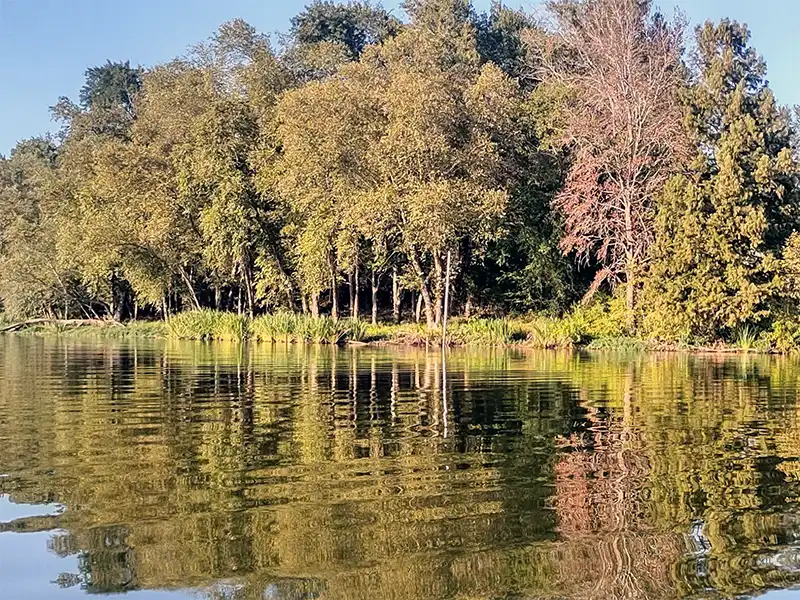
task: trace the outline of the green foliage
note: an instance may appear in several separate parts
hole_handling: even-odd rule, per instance
[[[349,341],[363,341],[367,335],[365,323],[355,320],[348,319],[334,320],[328,317],[313,317],[282,312],[259,316],[250,323],[250,335],[253,340],[263,342],[285,342],[338,344]]]
[[[380,43],[398,32],[401,23],[381,7],[365,2],[336,3],[329,0],[314,0],[311,4],[307,5],[303,11],[291,19],[291,35],[295,43],[308,46],[327,42],[339,44],[345,48],[350,59],[357,59],[369,45]]]
[[[464,322],[458,323],[453,334],[468,344],[491,345],[505,345],[524,339],[525,331],[515,323],[508,319],[471,319]]]
[[[780,295],[780,254],[789,232],[797,225],[797,194],[793,183],[798,171],[791,148],[791,138],[786,113],[778,108],[764,78],[765,64],[747,43],[750,35],[745,26],[725,20],[716,26],[708,23],[697,30],[699,72],[687,93],[688,124],[698,149],[687,175],[676,175],[667,186],[659,203],[651,267],[646,288],[645,332],[661,339],[712,340],[747,324],[754,325],[769,315],[770,308]]]
[[[58,138],[23,140],[0,164],[0,294],[5,312],[14,317],[170,319],[171,336],[201,339],[336,342],[365,339],[440,345],[448,260],[450,264],[450,313],[493,317],[546,313],[548,317],[451,320],[446,343],[559,347],[585,343],[618,345],[636,334],[668,343],[735,342],[743,330],[748,346],[787,348],[793,344],[791,308],[800,298],[800,232],[795,133],[766,85],[764,61],[748,45],[748,29],[728,21],[698,29],[696,70],[684,64],[655,79],[647,68],[616,84],[588,75],[590,49],[611,53],[603,61],[619,59],[600,37],[584,37],[580,24],[595,27],[609,15],[616,19],[615,39],[632,40],[634,56],[649,57],[655,43],[671,62],[676,33],[644,3],[627,0],[585,0],[555,3],[561,43],[526,13],[495,3],[480,15],[469,0],[407,0],[405,24],[372,3],[315,1],[293,20],[289,34],[275,50],[268,37],[240,19],[231,21],[182,57],[146,70],[112,62],[88,69],[78,104],[62,97],[52,111],[64,127]],[[625,154],[614,114],[631,80],[642,106],[659,106],[640,155]],[[409,311],[409,290],[422,302],[425,323],[386,327],[338,318],[361,313],[370,298],[374,317]],[[629,303],[641,299],[635,322],[618,297],[574,306],[578,299],[607,291],[615,273],[631,280]],[[670,98],[681,93],[690,148],[687,159],[681,121]],[[573,230],[555,207],[570,208]],[[675,166],[675,151],[686,161]]]
[[[131,68],[129,61],[115,63],[108,61],[105,65],[88,68],[85,74],[86,80],[79,94],[81,105],[85,108],[114,109],[119,107],[132,114],[134,105],[134,96],[140,91],[142,83],[141,79],[142,69]]]
[[[168,323],[169,336],[178,339],[239,341],[243,341],[249,336],[249,321],[246,316],[204,309],[180,313],[171,317]]]
[[[800,351],[800,319],[795,311],[786,312],[781,311],[773,318],[769,328],[761,332],[758,342],[758,347],[770,349],[777,352],[784,353],[795,352]]]
[[[747,351],[755,349],[759,338],[758,330],[753,326],[749,324],[745,324],[736,328],[733,333],[733,343],[739,349]]]

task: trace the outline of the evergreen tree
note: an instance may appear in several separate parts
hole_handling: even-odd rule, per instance
[[[762,58],[748,44],[750,33],[746,26],[726,19],[718,24],[707,23],[697,29],[697,69],[687,93],[687,124],[696,145],[696,154],[687,171],[670,179],[659,204],[651,266],[647,286],[647,329],[658,337],[712,339],[746,323],[757,323],[769,315],[771,303],[780,289],[779,256],[786,239],[798,222],[795,176],[798,169],[791,150],[791,133],[787,112],[779,108],[765,78],[766,67]]]

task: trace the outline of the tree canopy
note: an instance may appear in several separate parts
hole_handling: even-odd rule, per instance
[[[165,316],[179,309],[206,307],[253,313],[287,310],[358,318],[367,303],[374,321],[387,314],[437,325],[441,319],[449,255],[454,309],[467,315],[570,311],[574,303],[615,295],[627,305],[627,331],[668,339],[724,339],[745,325],[765,330],[794,315],[790,305],[800,294],[796,133],[791,112],[778,104],[767,83],[765,62],[750,45],[748,27],[728,20],[698,27],[694,54],[684,52],[684,27],[640,0],[558,0],[547,4],[552,18],[544,26],[531,14],[495,3],[482,14],[467,0],[406,0],[405,21],[373,2],[315,0],[293,19],[288,33],[273,40],[240,19],[231,21],[179,58],[145,68],[112,61],[88,69],[77,102],[61,97],[51,110],[63,127],[55,137],[24,140],[0,164],[0,293],[5,311],[15,316]]]

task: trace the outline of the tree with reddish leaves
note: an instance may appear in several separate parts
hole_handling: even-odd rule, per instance
[[[557,0],[549,5],[558,25],[555,41],[547,46],[543,58],[545,84],[562,86],[566,100],[562,142],[571,150],[571,162],[562,192],[554,199],[554,207],[563,214],[565,231],[561,246],[565,253],[574,252],[584,262],[595,260],[602,266],[591,288],[590,294],[606,281],[613,286],[624,282],[632,326],[637,284],[653,235],[654,201],[687,148],[678,94],[685,81],[681,60],[683,26],[680,22],[669,23],[661,14],[652,12],[651,0]]]

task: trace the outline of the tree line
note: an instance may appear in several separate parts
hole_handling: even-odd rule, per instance
[[[292,20],[289,32],[273,41],[240,19],[229,22],[181,57],[146,69],[115,61],[89,69],[77,102],[61,97],[51,111],[62,126],[57,135],[21,141],[0,164],[0,293],[6,313],[16,316],[155,318],[182,309],[208,307],[251,314],[284,310],[320,315],[422,320],[432,327],[443,319],[445,282],[450,274],[453,310],[465,315],[568,311],[575,303],[610,298],[625,306],[625,332],[672,340],[725,338],[744,327],[800,330],[793,305],[800,294],[800,254],[797,145],[793,112],[777,103],[766,80],[766,63],[750,45],[747,26],[728,20],[700,25],[691,39],[681,18],[669,19],[645,0],[554,0],[545,19],[495,3],[487,13],[477,12],[468,0],[406,0],[404,21],[374,3],[315,1]]]

